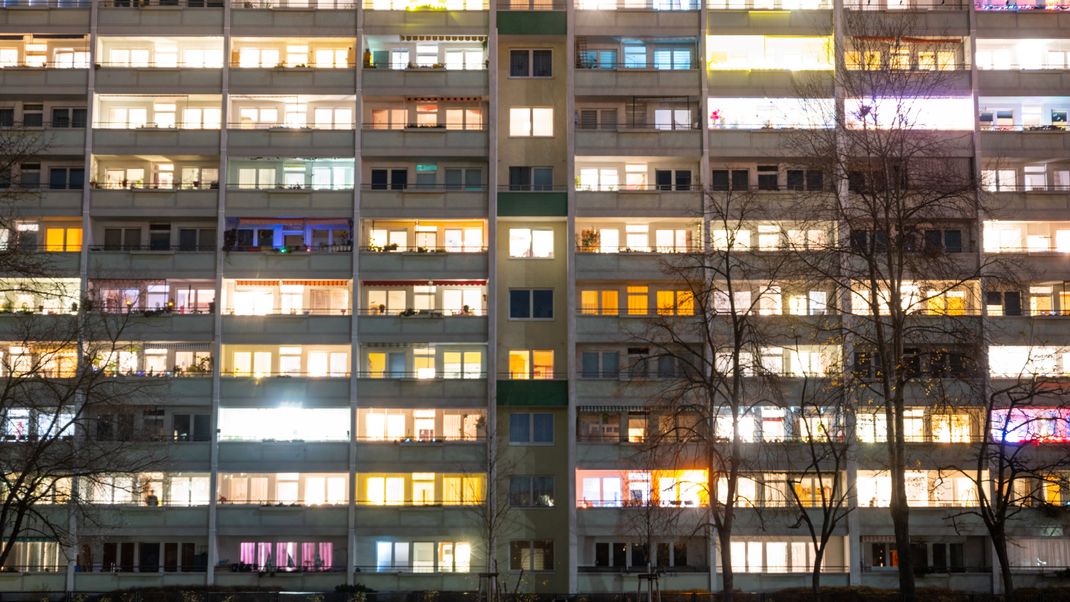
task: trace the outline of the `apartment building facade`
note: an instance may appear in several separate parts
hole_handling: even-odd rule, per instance
[[[632,457],[656,421],[649,405],[675,368],[643,360],[651,351],[630,337],[632,323],[687,304],[661,265],[668,258],[718,244],[703,216],[707,196],[731,190],[748,190],[774,205],[828,185],[787,151],[790,132],[812,126],[797,81],[831,72],[837,60],[895,69],[953,71],[954,88],[926,109],[926,128],[964,133],[970,143],[961,151],[1002,210],[947,225],[939,244],[950,253],[1018,255],[1037,274],[1026,290],[963,296],[960,307],[995,325],[991,378],[1010,377],[1036,344],[1062,358],[1070,240],[1070,91],[1070,5],[1063,0],[872,0],[512,0],[492,6],[477,0],[7,0],[0,1],[0,128],[39,133],[45,147],[0,178],[16,200],[7,243],[48,254],[62,301],[8,295],[6,310],[69,314],[83,298],[94,312],[144,314],[126,333],[115,373],[160,384],[161,392],[120,414],[95,417],[90,437],[144,436],[146,449],[165,450],[158,469],[96,485],[85,494],[110,520],[78,524],[69,549],[40,537],[20,541],[0,577],[0,590],[99,591],[145,585],[268,585],[310,592],[356,582],[378,590],[476,590],[491,572],[529,592],[632,592],[648,563],[660,567],[662,590],[715,590],[719,577],[712,537],[683,526],[648,545],[627,525],[635,504],[653,495],[699,524],[708,474],[701,466],[636,466]],[[922,583],[979,591],[998,589],[998,573],[983,526],[974,518],[946,519],[977,503],[968,481],[940,473],[987,433],[976,409],[940,410],[916,399],[906,422],[916,468],[908,477]],[[779,492],[755,485],[773,481],[813,496],[820,483],[788,485],[788,465],[746,483],[732,550],[739,588],[756,591],[808,584],[813,551]],[[837,530],[825,560],[824,583],[895,587],[897,570],[888,507],[891,483],[876,453],[862,453],[841,477],[853,483],[855,509]],[[1033,511],[1036,519],[1015,527],[1013,557],[1022,583],[1042,583],[1070,561],[1062,518]],[[842,22],[849,14],[912,18],[910,50],[884,56],[856,56]],[[756,446],[777,444],[798,434],[800,416],[782,408],[757,411],[746,438]],[[510,507],[491,569],[484,546],[487,489],[502,491]],[[828,304],[821,291],[786,292],[768,305],[769,315],[816,315]],[[787,381],[837,364],[815,344],[804,361],[783,350],[779,370]],[[778,212],[745,227],[754,253],[780,250]],[[15,444],[33,429],[29,408],[4,422],[5,441]],[[860,449],[881,443],[878,416],[857,429]],[[1068,436],[1061,415],[1043,443],[1056,446]],[[1062,481],[1047,491],[1056,508],[1070,495]]]

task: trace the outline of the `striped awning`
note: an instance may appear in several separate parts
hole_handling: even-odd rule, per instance
[[[261,287],[275,284],[283,286],[299,286],[322,287],[347,287],[350,281],[344,280],[283,280],[267,279],[265,280],[236,280],[234,285],[238,286]]]
[[[633,412],[648,413],[651,408],[644,406],[630,406],[608,405],[584,405],[582,406],[577,406],[577,412],[594,413],[612,413]]]
[[[411,286],[425,286],[429,285],[442,286],[482,286],[486,284],[486,280],[367,280],[361,282],[365,286],[400,287]]]

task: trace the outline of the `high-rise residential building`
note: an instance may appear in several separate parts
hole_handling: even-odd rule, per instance
[[[989,257],[1016,257],[1028,281],[1019,287],[984,290],[969,280],[938,311],[973,315],[998,334],[987,350],[990,379],[1014,376],[1043,337],[1047,376],[1070,376],[1068,257],[1070,250],[1070,2],[1062,0],[573,0],[361,0],[0,0],[0,129],[38,134],[43,145],[0,176],[14,204],[1,242],[47,255],[58,297],[6,294],[4,312],[74,313],[81,298],[90,312],[138,313],[110,370],[159,387],[110,414],[93,416],[88,438],[131,439],[160,458],[151,470],[86,485],[82,497],[111,520],[76,522],[69,547],[38,534],[19,538],[0,578],[0,590],[98,591],[145,585],[273,586],[310,592],[356,582],[377,590],[473,590],[486,586],[488,572],[526,592],[632,592],[648,566],[659,567],[662,591],[718,588],[715,539],[698,525],[709,500],[707,467],[637,464],[634,452],[672,417],[658,411],[659,392],[684,369],[633,335],[646,318],[696,309],[662,264],[671,257],[722,245],[728,236],[703,214],[709,198],[737,190],[780,206],[828,188],[832,179],[792,152],[792,133],[817,127],[811,107],[828,99],[800,98],[800,80],[833,73],[837,60],[860,69],[947,73],[947,88],[922,109],[919,127],[965,135],[960,153],[997,207],[979,215],[952,216],[924,242],[975,263]],[[951,474],[987,434],[984,408],[935,406],[921,396],[909,400],[903,426],[912,457],[907,482],[918,583],[979,591],[998,589],[998,572],[970,480]],[[742,477],[732,549],[737,588],[756,591],[807,585],[814,556],[809,537],[785,500],[819,498],[822,481],[793,479],[791,462]],[[879,448],[885,416],[858,415],[851,456],[840,477],[855,491],[826,552],[823,583],[895,587],[898,562],[888,508],[892,488]],[[1070,560],[1059,513],[1070,492],[1064,472],[1043,486],[1044,503],[1011,526],[1011,562],[1021,584],[1042,583]],[[787,407],[755,406],[741,436],[756,450],[782,444],[815,419]],[[846,234],[817,229],[783,232],[784,214],[771,209],[732,235],[750,253],[781,252],[785,235],[813,242]],[[760,361],[788,383],[837,365],[834,353],[816,344],[771,349]],[[757,305],[763,315],[817,316],[834,304],[822,290],[797,290],[785,282]],[[858,51],[844,22],[853,16],[878,21],[909,17],[910,29],[882,50]],[[694,520],[646,537],[633,523],[650,501]],[[490,570],[485,545],[488,488],[508,506]],[[6,408],[1,446],[33,437],[33,411]],[[1070,438],[1066,414],[1049,410],[1032,442],[1056,447]],[[853,370],[873,369],[856,354]]]

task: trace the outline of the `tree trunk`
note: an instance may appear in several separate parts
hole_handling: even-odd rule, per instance
[[[1000,572],[1002,581],[1004,600],[1010,602],[1015,599],[1014,595],[1013,576],[1009,562],[1007,547],[1006,537],[1004,533],[998,533],[992,539],[994,549],[997,559],[1000,564]]]
[[[812,571],[812,590],[816,600],[820,600],[821,595],[820,592],[821,568],[824,552],[824,547],[815,549],[815,559]]]
[[[721,602],[731,602],[733,599],[734,581],[734,576],[732,568],[731,549],[731,536],[729,531],[722,529],[718,529],[718,536],[720,547],[720,556],[722,575],[722,593]]]
[[[898,495],[894,495],[891,505],[890,512],[893,523],[896,549],[898,556],[898,567],[900,594],[900,599],[904,602],[916,602],[916,592],[914,572],[910,544],[908,524],[909,516],[909,509],[904,498]]]

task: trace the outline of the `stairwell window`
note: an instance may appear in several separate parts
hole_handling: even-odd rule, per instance
[[[510,570],[519,571],[548,571],[553,570],[553,540],[518,540],[510,542]]]
[[[512,228],[509,231],[509,256],[513,258],[553,258],[553,231],[548,229]]]
[[[553,108],[527,107],[512,107],[509,114],[510,118],[510,137],[553,137]]]
[[[548,49],[543,50],[537,49],[512,49],[510,53],[510,77],[523,78],[539,78],[552,76],[552,51]]]

